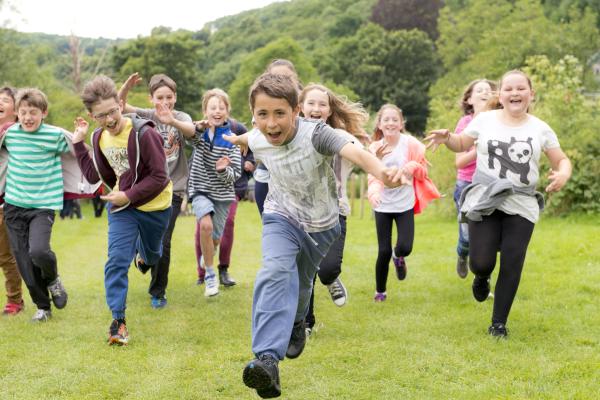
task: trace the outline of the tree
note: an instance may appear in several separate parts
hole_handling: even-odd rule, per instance
[[[403,109],[409,130],[418,133],[423,131],[427,120],[429,99],[428,94],[429,86],[436,80],[438,62],[432,42],[424,32],[416,30],[387,32],[381,27],[371,23],[361,28],[354,36],[342,39],[329,53],[328,62],[320,64],[326,77],[353,90],[359,97],[361,102],[375,112],[384,103],[394,103]]]
[[[372,11],[371,21],[382,26],[387,30],[405,30],[418,29],[427,33],[432,40],[436,40],[438,36],[437,23],[440,8],[444,5],[442,0],[379,0]]]

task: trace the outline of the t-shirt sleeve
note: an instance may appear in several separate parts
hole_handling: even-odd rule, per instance
[[[477,140],[480,134],[483,127],[484,122],[483,121],[487,113],[481,113],[476,116],[463,128],[462,133]]]
[[[192,122],[192,119],[190,115],[184,112],[180,111],[176,111],[174,114],[174,118],[179,121],[186,122]]]
[[[134,111],[136,115],[140,117],[145,119],[154,120],[155,110],[156,109],[146,109],[134,107]]]
[[[545,124],[545,126],[541,133],[541,147],[543,151],[555,148],[561,147],[556,134],[551,127]]]
[[[331,155],[338,154],[345,145],[351,141],[348,138],[342,135],[341,135],[328,125],[324,123],[319,123],[316,127],[312,137],[312,143],[316,150],[318,152],[324,155]]]
[[[57,141],[57,152],[60,153],[68,153],[70,150],[66,139],[64,135],[65,134],[60,134]]]

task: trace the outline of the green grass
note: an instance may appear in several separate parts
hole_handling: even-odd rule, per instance
[[[407,261],[409,270],[407,279],[400,283],[391,272],[388,282],[388,302],[374,304],[374,264],[377,248],[372,218],[350,217],[342,278],[350,292],[349,303],[341,309],[333,305],[324,286],[317,285],[316,312],[320,326],[300,358],[279,363],[284,399],[595,399],[600,391],[600,314],[597,307],[600,294],[600,217],[542,218],[534,231],[520,286],[508,323],[510,340],[497,341],[485,334],[491,317],[491,302],[477,303],[471,298],[470,279],[460,280],[455,273],[456,224],[452,219],[441,217],[432,210],[416,219],[415,249]],[[0,318],[0,399],[252,399],[258,396],[241,383],[243,365],[252,358],[250,346],[250,317],[253,280],[260,263],[260,224],[254,203],[240,203],[231,271],[239,285],[210,300],[203,297],[203,287],[196,286],[193,240],[194,218],[181,216],[175,229],[167,309],[157,311],[150,308],[147,288],[149,277],[131,269],[127,316],[131,339],[128,347],[112,348],[106,345],[106,334],[111,318],[104,299],[103,266],[106,259],[106,220],[91,217],[90,206],[85,204],[85,220],[56,221],[52,242],[59,261],[59,270],[70,296],[68,308],[56,311],[50,323],[35,325],[28,321],[35,310],[27,294],[25,313],[14,318]]]

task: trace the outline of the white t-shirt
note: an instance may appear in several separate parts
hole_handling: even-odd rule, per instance
[[[415,196],[413,186],[412,184],[409,185],[403,185],[394,188],[384,187],[381,196],[380,204],[373,210],[382,213],[401,213],[413,208],[415,203]],[[396,167],[400,169],[408,162],[408,136],[404,135],[400,135],[398,142],[391,152],[382,158],[382,163],[387,167]]]
[[[482,174],[494,179],[509,179],[514,186],[535,189],[539,178],[539,160],[542,152],[560,146],[556,135],[550,126],[535,116],[529,115],[526,121],[518,126],[509,126],[500,121],[499,109],[478,114],[464,130],[463,133],[475,139],[477,152],[476,174]],[[508,214],[521,216],[534,223],[539,219],[539,206],[535,197],[517,193],[508,197],[498,209]],[[486,187],[479,186],[469,191],[462,206],[460,211],[468,211],[479,199]]]
[[[307,232],[321,232],[332,228],[338,223],[339,217],[338,199],[332,161],[333,155],[337,153],[350,141],[323,122],[298,118],[296,122],[296,131],[292,140],[285,145],[275,146],[269,144],[263,134],[256,128],[249,132],[249,147],[256,159],[264,163],[270,172],[269,190],[264,206],[264,213],[277,213],[297,222]]]

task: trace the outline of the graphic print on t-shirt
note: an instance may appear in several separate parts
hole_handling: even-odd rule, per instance
[[[179,152],[181,145],[180,137],[176,128],[163,124],[159,124],[157,127],[161,136],[163,140],[164,148],[168,164],[177,160],[179,156]]]
[[[500,169],[498,176],[503,179],[506,178],[507,170],[519,176],[521,182],[528,185],[530,183],[527,177],[531,168],[530,163],[533,153],[532,142],[533,138],[529,137],[526,141],[519,141],[512,137],[509,143],[496,140],[488,140],[488,168],[491,170],[496,170],[494,160],[498,160]]]

